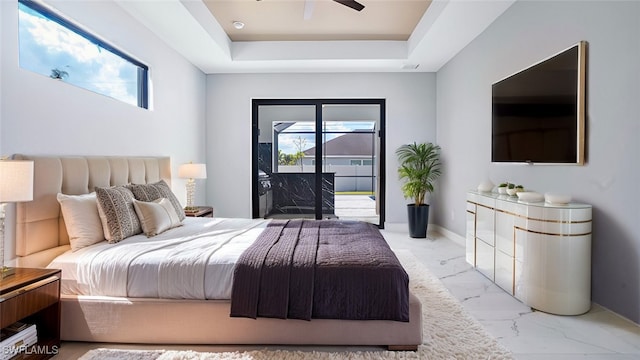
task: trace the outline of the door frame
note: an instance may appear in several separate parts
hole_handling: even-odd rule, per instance
[[[252,99],[252,132],[251,137],[252,157],[251,161],[252,185],[252,218],[259,218],[258,169],[258,152],[259,134],[258,111],[260,106],[279,105],[294,105],[315,106],[316,120],[316,134],[322,134],[322,105],[368,105],[378,105],[380,110],[378,136],[380,146],[378,164],[378,190],[376,194],[379,206],[379,228],[384,230],[385,217],[386,159],[385,139],[386,119],[386,99],[378,98],[353,98],[327,99],[320,98],[316,99]],[[316,176],[315,187],[316,199],[315,203],[316,219],[322,219],[322,183],[321,179],[322,173],[322,157],[323,151],[315,151],[315,172]],[[323,149],[322,136],[316,136],[316,149]]]

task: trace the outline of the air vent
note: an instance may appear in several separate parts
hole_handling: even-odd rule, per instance
[[[402,69],[405,70],[414,70],[418,68],[419,66],[419,64],[403,64]]]

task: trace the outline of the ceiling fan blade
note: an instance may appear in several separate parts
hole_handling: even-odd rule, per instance
[[[365,6],[361,4],[356,1],[352,0],[332,0],[334,1],[351,8],[357,11],[361,11]]]
[[[304,6],[303,19],[305,20],[309,20],[312,16],[313,11],[315,6],[315,0],[305,0]]]

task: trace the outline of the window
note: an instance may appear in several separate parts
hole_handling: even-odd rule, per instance
[[[52,77],[91,91],[117,99],[124,102],[144,108],[148,108],[148,67],[46,8],[30,0],[19,0],[19,67],[41,74]]]
[[[350,161],[350,165],[353,166],[371,166],[373,163],[374,162],[370,159],[351,159]]]

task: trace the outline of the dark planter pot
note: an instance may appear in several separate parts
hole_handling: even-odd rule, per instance
[[[410,237],[415,238],[426,238],[428,222],[429,212],[429,205],[423,204],[417,206],[414,204],[407,204],[408,219],[409,231]]]

